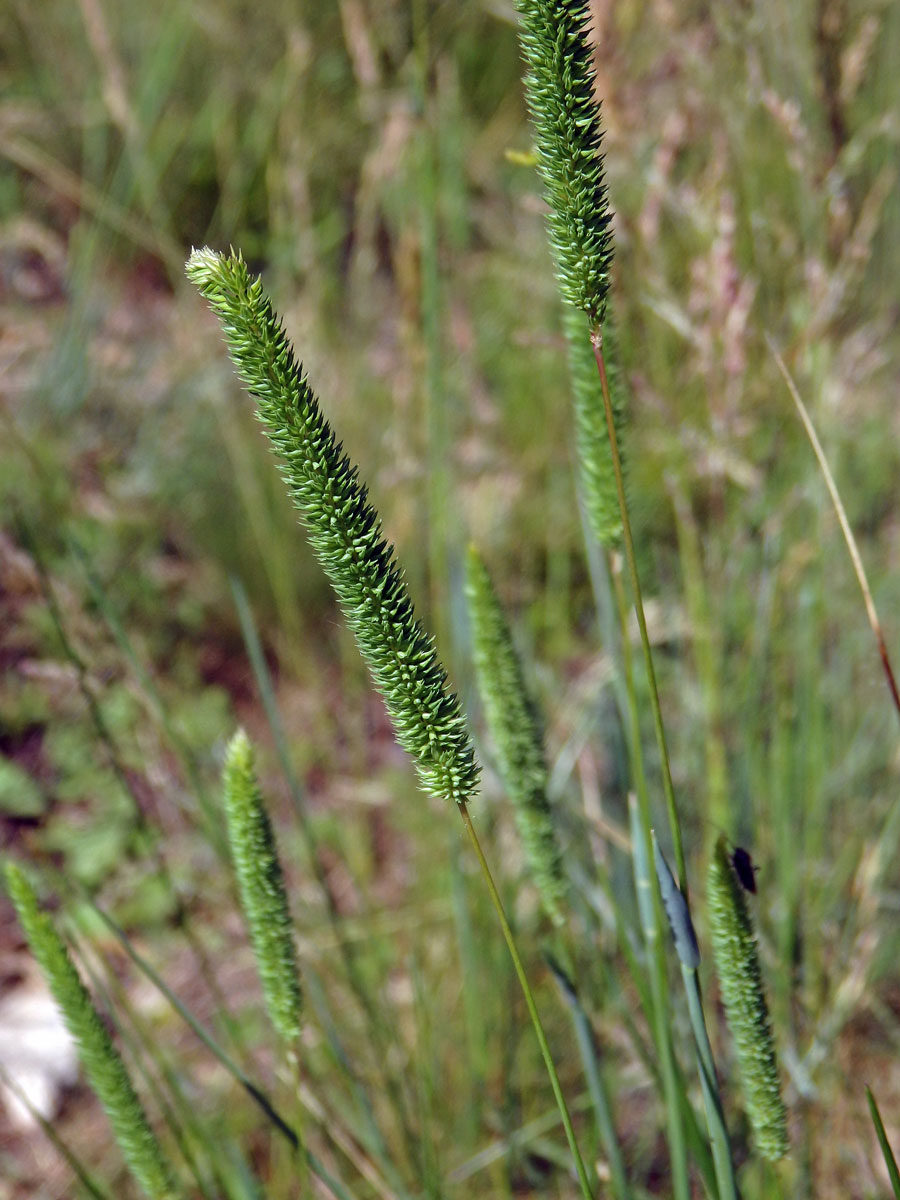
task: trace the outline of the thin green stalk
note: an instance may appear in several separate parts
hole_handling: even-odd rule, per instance
[[[672,1169],[672,1185],[676,1200],[686,1200],[690,1195],[686,1147],[668,1005],[668,988],[665,971],[665,961],[660,931],[662,926],[658,888],[650,863],[650,842],[644,830],[638,806],[633,797],[629,797],[629,811],[632,841],[632,858],[638,904],[647,950],[653,1002],[657,1048],[660,1055],[664,1097],[667,1119],[667,1133]]]
[[[583,1161],[576,1141],[571,1119],[532,991],[496,885],[468,812],[467,806],[464,801],[457,806],[479,863],[521,987],[550,1080],[571,1152],[574,1160],[582,1194],[588,1200],[592,1200],[592,1193]]]
[[[632,862],[639,910],[649,964],[654,1033],[660,1060],[674,1191],[678,1200],[686,1200],[690,1193],[684,1123],[668,1009],[665,957],[659,932],[662,927],[661,897],[650,873],[648,851],[651,835],[649,801],[640,735],[639,718],[632,657],[627,625],[627,606],[620,571],[617,564],[609,563],[620,626],[630,751],[637,791],[637,803],[628,802],[632,841]],[[641,881],[647,878],[649,890]]]
[[[578,995],[575,984],[553,960],[548,957],[549,964],[571,1015],[584,1071],[599,1133],[609,1165],[613,1195],[620,1200],[631,1200],[632,1192],[626,1175],[622,1153],[612,1117],[612,1106],[607,1085],[599,1068],[597,1047],[590,1021]]]
[[[471,1141],[475,1140],[482,1126],[482,1116],[485,1100],[485,1084],[488,1074],[488,1036],[482,983],[490,977],[484,969],[484,961],[479,954],[479,948],[469,908],[469,901],[458,850],[451,862],[451,896],[461,973],[462,1000],[468,1047],[468,1057],[471,1086],[470,1099],[464,1107],[468,1123]]]
[[[598,325],[591,331],[591,340],[600,378],[623,530],[623,541],[633,596],[634,606],[639,626],[649,687],[655,732],[660,755],[665,797],[680,886],[683,896],[688,897],[686,865],[681,832],[677,811],[654,665],[645,616],[625,491],[622,465],[618,447],[615,414],[611,399],[602,346],[602,334]]]
[[[766,334],[766,339],[798,412],[820,467],[843,534],[851,561],[864,601],[868,620],[874,636],[894,708],[900,718],[900,691],[888,652],[882,628],[860,552],[831,470],[807,408],[802,399],[795,383],[771,337]]]
[[[443,363],[441,290],[440,286],[436,125],[432,115],[433,103],[429,88],[429,6],[426,0],[415,0],[412,11],[416,67],[414,75],[414,98],[419,117],[419,141],[417,161],[421,259],[421,334],[424,350],[424,386],[426,408],[427,472],[427,532],[431,617],[439,643],[446,644],[447,629],[443,628],[442,599],[450,595],[450,558],[452,513],[448,425],[449,409]]]
[[[0,1081],[16,1098],[22,1105],[36,1125],[38,1125],[53,1147],[65,1161],[84,1190],[95,1200],[114,1200],[111,1194],[99,1181],[94,1179],[86,1167],[60,1136],[55,1127],[34,1105],[28,1091],[23,1088],[15,1076],[9,1073],[0,1062]]]
[[[514,1149],[521,1151],[523,1147],[533,1145],[536,1138],[552,1130],[559,1122],[559,1110],[555,1107],[514,1130],[494,1139],[485,1147],[454,1168],[447,1177],[449,1183],[456,1185],[466,1182],[502,1159],[507,1158]],[[574,1112],[585,1111],[590,1107],[590,1096],[586,1092],[574,1097],[571,1106]],[[507,1185],[506,1195],[511,1194]]]
[[[697,1050],[698,1063],[707,1122],[720,1200],[737,1200],[738,1194],[729,1138],[703,1010],[698,971],[681,964],[681,971],[687,997],[689,1014]]]

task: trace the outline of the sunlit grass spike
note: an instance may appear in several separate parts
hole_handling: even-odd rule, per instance
[[[788,1150],[786,1114],[781,1094],[773,1035],[764,991],[755,935],[744,890],[734,869],[725,836],[719,836],[708,873],[707,894],[714,953],[722,998],[730,1031],[735,1043],[742,1087],[756,1144],[761,1154],[771,1162],[780,1159]]]
[[[610,211],[600,148],[602,136],[599,104],[593,92],[594,71],[588,35],[590,8],[589,0],[516,0],[521,17],[521,47],[526,66],[525,85],[527,103],[535,129],[538,168],[546,188],[551,242],[564,299],[587,314],[593,328],[602,324],[609,284],[609,270],[613,254]]]
[[[233,362],[243,383],[257,399],[259,415],[271,444],[282,463],[282,475],[305,524],[311,544],[333,586],[343,612],[385,703],[400,744],[411,754],[424,787],[436,795],[463,805],[476,791],[479,771],[462,712],[430,637],[417,620],[403,577],[356,467],[341,450],[258,278],[253,279],[240,255],[223,256],[207,248],[193,251],[186,272],[219,318]]]
[[[562,904],[566,889],[560,849],[553,825],[546,791],[548,778],[537,711],[528,695],[523,674],[508,625],[486,568],[475,549],[470,547],[467,562],[466,592],[472,631],[477,680],[503,783],[513,804],[516,823],[524,845],[529,867],[546,913],[556,924],[563,921]]]
[[[240,891],[241,903],[247,923],[267,1010],[274,1027],[287,1045],[292,1046],[299,1040],[301,1028],[301,996],[289,904],[272,828],[258,783],[252,746],[245,732],[240,729],[229,742],[223,775],[224,797],[229,839]]]
[[[176,1195],[172,1173],[131,1082],[128,1072],[70,957],[67,949],[49,917],[41,909],[34,889],[20,868],[7,862],[3,869],[5,884],[30,947],[70,1032],[77,1043],[82,1064],[90,1084],[109,1118],[115,1137],[130,1170],[146,1194],[154,1200],[168,1200]]]

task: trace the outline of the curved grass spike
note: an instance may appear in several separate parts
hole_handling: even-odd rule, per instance
[[[241,255],[224,256],[207,248],[193,251],[186,272],[220,320],[233,362],[246,388],[257,398],[259,415],[274,450],[282,461],[282,474],[307,529],[312,547],[331,581],[347,621],[385,703],[400,744],[411,754],[424,788],[434,794],[462,805],[477,789],[479,770],[457,697],[449,689],[446,673],[436,654],[434,642],[416,619],[402,573],[354,464],[346,456],[324,416],[259,279],[252,279]]]
[[[20,868],[7,861],[3,869],[5,884],[30,948],[59,1007],[68,1030],[77,1042],[84,1070],[110,1121],[114,1135],[131,1172],[150,1200],[170,1200],[177,1194],[171,1171],[132,1084],[126,1068],[70,957],[66,947],[47,914],[41,910],[33,887]]]
[[[720,835],[709,867],[707,891],[714,954],[728,1025],[735,1043],[742,1086],[756,1144],[763,1157],[772,1162],[780,1159],[788,1150],[786,1114],[781,1095],[774,1042],[763,986],[755,936],[744,890],[733,867],[726,839]]]
[[[514,808],[514,814],[534,881],[547,915],[558,925],[564,920],[561,906],[566,889],[560,849],[553,826],[546,790],[548,778],[538,713],[528,694],[511,633],[486,568],[474,547],[470,547],[467,560],[466,589],[472,632],[476,674],[490,734],[496,750],[500,774]]]
[[[609,270],[613,254],[608,197],[600,151],[602,136],[599,105],[593,94],[594,69],[587,31],[590,15],[590,0],[516,0],[521,19],[521,47],[526,66],[525,87],[527,104],[535,127],[538,168],[546,188],[551,242],[564,299],[587,314],[592,328],[602,324],[609,284]]]
[[[604,548],[612,550],[621,543],[623,532],[610,442],[606,426],[603,396],[588,327],[583,314],[566,304],[563,317],[574,403],[576,444],[581,490],[585,511],[593,534]],[[623,469],[627,466],[622,452],[625,418],[623,385],[618,362],[618,342],[611,312],[608,307],[603,324],[603,343],[618,443]]]
[[[247,923],[268,1014],[277,1032],[287,1046],[294,1046],[299,1040],[301,1029],[301,995],[292,924],[282,870],[278,858],[274,835],[258,784],[252,745],[244,730],[238,730],[231,739],[227,750],[223,775],[223,788],[229,840],[238,881],[242,906]]]

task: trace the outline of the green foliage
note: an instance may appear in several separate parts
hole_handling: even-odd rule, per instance
[[[774,1042],[763,985],[755,935],[744,890],[734,870],[725,837],[719,836],[708,872],[707,887],[710,921],[717,972],[729,1027],[735,1042],[740,1073],[746,1104],[758,1149],[767,1160],[776,1161],[787,1152],[788,1144],[785,1109],[781,1096]]]
[[[564,920],[561,907],[566,891],[561,854],[547,797],[547,772],[537,708],[529,696],[510,631],[486,568],[475,549],[469,548],[466,587],[478,684],[503,783],[513,804],[516,823],[525,848],[527,859],[547,915],[558,925]]]
[[[37,817],[45,811],[46,803],[43,793],[30,774],[25,771],[10,759],[0,755],[0,811],[15,817]]]
[[[125,1066],[49,917],[40,909],[35,891],[23,872],[8,861],[3,868],[5,884],[32,952],[61,1011],[67,1027],[78,1044],[81,1060],[91,1085],[108,1116],[116,1139],[130,1169],[147,1195],[154,1200],[167,1200],[175,1194],[171,1172],[134,1089]]]
[[[594,535],[600,544],[611,549],[620,544],[623,531],[607,424],[599,375],[586,321],[580,311],[566,304],[563,316],[574,405],[576,444],[581,491],[587,517]],[[625,409],[617,339],[611,312],[607,309],[602,328],[604,353],[620,458],[625,471],[624,437]]]
[[[330,579],[363,656],[383,697],[401,745],[411,754],[424,787],[435,795],[463,804],[477,787],[478,768],[458,700],[449,690],[447,677],[431,638],[416,619],[402,573],[384,536],[379,516],[367,499],[367,490],[325,418],[259,280],[252,280],[241,256],[224,256],[207,249],[193,251],[187,272],[220,319],[229,349],[242,381],[258,401],[259,413],[273,448],[283,461],[282,473],[305,524],[316,555]]]
[[[289,904],[273,831],[258,784],[252,746],[245,732],[239,729],[233,736],[227,750],[223,777],[224,797],[229,839],[240,891],[241,903],[248,926],[268,1013],[280,1036],[288,1046],[298,1042],[301,1030],[301,996]]]
[[[599,106],[593,94],[592,50],[587,37],[590,9],[587,0],[519,0],[522,51],[527,67],[525,82],[527,103],[535,128],[539,171],[546,186],[551,242],[558,269],[563,299],[587,313],[592,329],[601,327],[609,285],[609,270],[613,254],[608,198],[600,149],[602,137]]]

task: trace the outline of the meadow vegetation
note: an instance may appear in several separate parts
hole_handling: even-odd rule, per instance
[[[342,0],[329,4],[10,2],[0,16],[4,87],[0,104],[0,836],[8,889],[61,979],[75,965],[104,1022],[79,1009],[101,1081],[70,1088],[50,1122],[25,1130],[0,1114],[0,1197],[136,1196],[143,1171],[179,1196],[576,1197],[580,1186],[523,993],[455,801],[474,821],[538,1007],[594,1196],[696,1195],[762,1197],[890,1196],[889,1145],[900,1145],[898,720],[828,488],[775,357],[777,349],[809,408],[866,566],[889,650],[900,657],[900,414],[898,383],[900,8],[875,0],[693,5],[641,0],[590,6],[615,254],[609,267],[628,502],[668,753],[661,757],[622,534],[610,476],[583,464],[602,407],[554,274],[512,3]],[[391,698],[398,679],[352,620],[374,593],[333,592],[310,548],[214,319],[183,275],[191,246],[236,247],[265,288],[393,546],[419,619],[437,638],[432,700],[460,755],[450,770],[405,723],[422,697]],[[761,1123],[744,1086],[746,1045],[725,1026],[733,982],[713,968],[716,940],[742,945],[768,1001],[745,1019],[774,1037],[776,1076],[750,1055],[751,1084],[771,1107]],[[115,1112],[123,1062],[139,1134],[135,1158],[120,1154],[93,1094]],[[18,922],[3,899],[4,993],[35,985]],[[728,872],[735,845],[753,851],[756,895],[744,894]],[[478,794],[465,726],[444,705],[445,667],[482,765]],[[266,861],[259,876],[229,841],[241,821]],[[315,551],[341,568],[325,522]],[[353,634],[389,700],[374,690]]]

